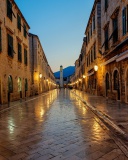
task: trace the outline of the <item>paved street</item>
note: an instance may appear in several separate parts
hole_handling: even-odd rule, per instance
[[[11,109],[4,112],[0,114],[0,160],[26,160],[30,159],[37,160],[45,160],[49,159],[54,160],[64,159],[69,160],[82,160],[80,159],[89,160],[126,160],[128,159],[114,140],[111,134],[97,118],[92,111],[85,106],[71,91],[62,89],[59,91],[55,90],[51,91],[47,94],[43,94],[25,102],[21,102]]]

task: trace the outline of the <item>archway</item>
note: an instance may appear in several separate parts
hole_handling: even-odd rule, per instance
[[[25,81],[25,96],[26,98],[26,94],[28,90],[28,82],[26,78]]]
[[[120,85],[119,78],[119,74],[117,70],[115,70],[113,75],[114,81],[114,90],[118,91],[117,92],[117,100],[120,100]]]
[[[106,97],[108,97],[108,90],[110,89],[109,82],[109,74],[107,72],[105,80],[106,92]]]
[[[8,78],[8,102],[10,102],[10,93],[14,92],[13,91],[13,82],[11,74]]]
[[[20,76],[18,79],[18,91],[20,94],[20,98],[22,98],[22,82]]]

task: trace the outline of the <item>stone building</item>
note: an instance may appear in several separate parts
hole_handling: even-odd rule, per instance
[[[70,78],[70,80],[72,87],[78,89],[86,91],[85,90],[85,84],[86,86],[85,81],[85,70],[86,54],[86,39],[84,36],[83,40],[82,49],[81,47],[81,52],[78,59],[75,61],[75,72]]]
[[[95,0],[91,13],[89,19],[85,32],[86,38],[86,68],[85,72],[86,78],[85,77],[86,89],[85,87],[86,92],[96,95],[102,95],[102,70],[100,66],[99,67],[100,59],[101,55],[99,51],[101,46],[101,0]]]
[[[128,0],[120,0],[122,1],[116,0],[112,0],[114,1],[108,0],[103,0],[105,1],[101,1],[101,15],[102,19],[101,23],[102,41],[101,51],[103,56],[101,65],[103,69],[103,76],[104,80],[103,87],[103,95],[106,97],[128,103]]]
[[[28,97],[30,94],[30,77],[29,58],[29,43],[28,32],[30,27],[29,26],[23,15],[20,10],[16,4],[14,0],[0,0],[0,104],[7,103],[7,102],[17,100],[21,98]]]
[[[42,93],[42,92],[50,90],[55,88],[55,78],[53,73],[49,65],[43,49],[38,36],[30,33],[29,35],[29,39],[30,57],[30,62],[31,80],[31,95],[36,95]]]

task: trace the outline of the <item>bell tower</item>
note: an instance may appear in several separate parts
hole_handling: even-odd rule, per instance
[[[60,69],[60,87],[63,88],[63,66],[61,64]]]

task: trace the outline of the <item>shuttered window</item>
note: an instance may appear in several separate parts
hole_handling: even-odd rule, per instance
[[[12,5],[10,1],[11,0],[7,0],[7,14],[8,18],[12,21]]]
[[[115,17],[113,20],[113,43],[117,42],[118,40],[118,17]]]
[[[26,39],[27,36],[26,25],[24,23],[24,36]]]
[[[2,52],[2,37],[1,30],[1,26],[0,28],[0,52]]]
[[[21,18],[19,14],[17,14],[17,27],[21,32]]]
[[[27,58],[27,51],[28,50],[24,49],[24,63],[26,66],[28,62],[26,61],[28,61]]]
[[[105,43],[104,42],[105,47],[105,51],[108,50],[108,37],[109,39],[108,34],[108,27],[106,27],[104,31]]]
[[[94,61],[96,58],[96,42],[94,45]]]
[[[22,62],[22,49],[21,44],[18,43],[18,61],[21,62]]]
[[[123,35],[127,34],[126,33],[126,29],[127,31],[126,26],[126,8],[124,8],[122,12],[122,18],[123,30]]]
[[[8,34],[7,36],[8,38],[8,56],[12,57],[13,59],[13,37],[12,36]]]
[[[108,0],[105,0],[105,11],[107,11],[108,5]]]

